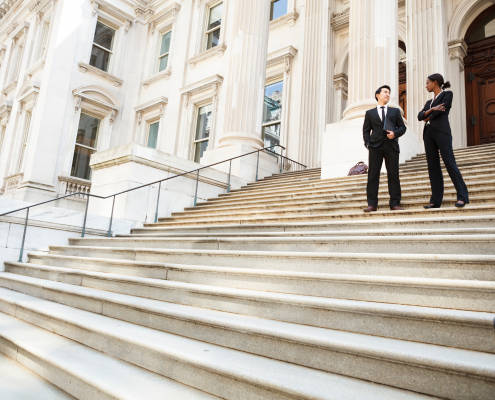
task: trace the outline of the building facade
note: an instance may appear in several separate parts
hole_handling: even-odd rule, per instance
[[[421,124],[414,118],[429,96],[424,87],[426,75],[440,71],[450,81],[455,94],[451,118],[455,147],[493,142],[495,138],[495,5],[489,0],[139,0],[0,0],[0,194],[25,201],[38,201],[77,191],[103,194],[152,180],[168,173],[190,169],[238,155],[265,146],[283,144],[286,156],[312,167],[322,167],[322,177],[341,175],[367,155],[362,142],[362,123],[365,110],[374,106],[374,89],[383,83],[392,86],[392,103],[403,108],[409,130],[402,142],[402,160],[422,151]],[[254,178],[255,161],[246,159],[232,164],[232,174],[246,181]],[[275,157],[266,154],[262,161],[265,174],[277,169]]]

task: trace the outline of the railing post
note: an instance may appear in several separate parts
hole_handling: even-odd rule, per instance
[[[259,156],[260,152],[258,149],[257,153],[257,157],[256,170],[256,174],[255,181],[258,181],[258,176],[259,160]]]
[[[29,216],[29,212],[30,208],[28,207],[26,210],[26,214],[25,219],[24,228],[21,246],[19,256],[18,262],[22,262],[23,261],[23,257],[25,242],[26,233],[27,229],[27,225]]]
[[[198,190],[199,174],[199,170],[198,168],[196,175],[195,193],[194,198],[194,204],[192,205],[196,206],[197,204],[197,196]]]
[[[227,186],[227,193],[229,193],[231,188],[231,174],[232,160],[230,160],[229,165],[228,181]]]
[[[282,174],[283,168],[283,161],[284,163],[283,154],[283,148],[280,148],[280,166],[279,173]]]
[[[116,197],[114,194],[112,204],[111,213],[108,230],[107,235],[109,237],[113,236],[112,235],[112,231],[113,215],[114,211],[115,197]]]
[[[156,207],[154,221],[155,223],[158,222],[159,203],[160,199],[161,185],[162,182],[160,181],[159,183],[157,197]]]
[[[88,193],[87,196],[86,194],[87,198],[85,207],[85,211],[84,216],[82,229],[81,236],[82,237],[84,238],[85,237],[86,227],[87,217],[89,201],[90,197]]]

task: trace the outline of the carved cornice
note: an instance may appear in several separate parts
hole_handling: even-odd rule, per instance
[[[347,9],[339,13],[334,13],[331,18],[331,25],[334,31],[338,31],[349,27],[349,8],[347,8]]]

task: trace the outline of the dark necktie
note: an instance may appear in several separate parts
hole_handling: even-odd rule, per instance
[[[382,106],[381,107],[382,123],[382,128],[386,127],[385,126],[385,115],[384,108],[386,107]]]

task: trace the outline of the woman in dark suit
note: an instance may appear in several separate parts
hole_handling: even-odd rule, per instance
[[[457,198],[456,207],[463,207],[469,202],[468,191],[466,185],[458,168],[455,159],[452,146],[452,138],[448,115],[451,108],[453,95],[452,91],[446,91],[442,90],[450,87],[450,82],[445,82],[441,74],[436,73],[428,76],[426,83],[426,88],[429,93],[434,92],[434,99],[427,101],[423,109],[418,113],[418,120],[426,122],[424,129],[423,136],[428,167],[428,170],[432,193],[429,204],[424,206],[426,209],[433,208],[440,208],[443,199],[444,189],[443,175],[440,164],[440,154],[450,177],[455,187],[457,194]]]

